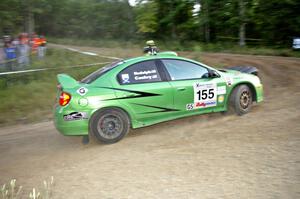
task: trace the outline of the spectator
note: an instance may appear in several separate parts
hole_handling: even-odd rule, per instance
[[[31,49],[32,53],[36,53],[39,45],[39,40],[40,40],[38,36],[34,33],[31,35],[30,43],[31,45]]]
[[[10,41],[11,41],[11,37],[8,35],[4,35],[3,37],[4,47],[9,45]]]
[[[0,70],[2,71],[3,68],[5,68],[5,64],[6,56],[4,51],[4,47],[1,47],[0,50]]]
[[[16,57],[17,59],[16,52],[16,46],[15,48],[12,44],[12,42],[6,42],[4,47],[4,51],[6,55],[6,67],[8,71],[12,71],[16,65]]]
[[[23,69],[27,66],[29,65],[29,58],[30,50],[28,36],[26,33],[21,33],[19,37],[19,44],[17,45],[18,57],[18,63],[20,68]]]
[[[46,52],[46,41],[45,37],[41,35],[39,39],[38,54],[38,58],[40,58],[40,59],[44,57]]]
[[[11,41],[11,45],[14,47],[18,47],[16,46],[20,43],[19,42],[18,38],[16,38],[12,37]]]

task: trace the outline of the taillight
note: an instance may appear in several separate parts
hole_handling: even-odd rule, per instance
[[[71,98],[71,95],[65,92],[62,92],[59,99],[59,103],[61,106],[65,106],[66,105],[70,102]]]

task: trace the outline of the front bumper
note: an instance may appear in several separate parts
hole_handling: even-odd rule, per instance
[[[263,85],[261,84],[255,87],[256,91],[256,102],[258,103],[263,101]]]
[[[73,120],[68,120],[64,119],[65,116],[75,112],[77,112],[68,107],[62,107],[58,105],[55,105],[54,110],[54,123],[56,128],[61,134],[71,136],[88,135],[89,118],[89,114],[87,110],[83,110],[82,112],[87,113],[88,118],[84,118]]]

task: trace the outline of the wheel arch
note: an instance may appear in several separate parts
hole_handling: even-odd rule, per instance
[[[253,101],[255,101],[256,103],[257,99],[257,95],[256,90],[253,84],[249,82],[240,82],[238,83],[232,87],[232,88],[228,96],[228,99],[231,99],[230,98],[230,97],[235,89],[239,86],[244,85],[246,85],[250,88],[252,96]],[[227,100],[227,106],[229,102],[229,100]]]
[[[107,107],[102,107],[94,110],[92,111],[89,119],[89,133],[90,131],[90,126],[92,125],[90,125],[92,121],[92,119],[98,112],[108,109],[118,109],[122,111],[128,116],[130,124],[129,123],[131,129],[132,127],[132,119],[133,119],[130,113],[125,109],[121,107],[117,106],[105,106]]]

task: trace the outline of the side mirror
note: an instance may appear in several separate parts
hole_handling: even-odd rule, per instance
[[[209,78],[217,78],[221,76],[214,70],[209,70],[209,73],[208,71]]]

